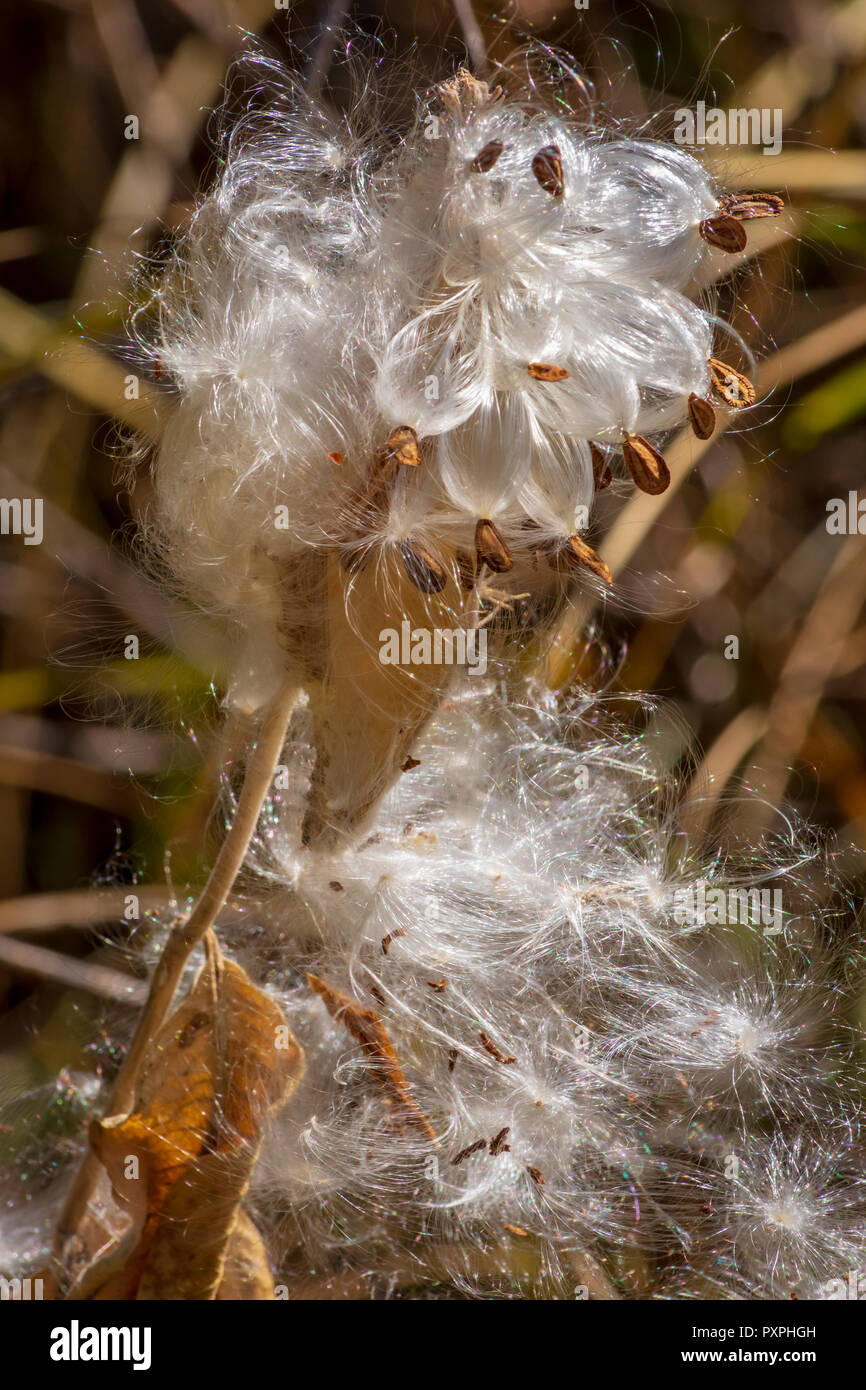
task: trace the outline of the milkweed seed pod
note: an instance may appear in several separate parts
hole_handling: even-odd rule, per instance
[[[666,433],[689,419],[702,439],[713,431],[712,392],[731,408],[752,405],[756,396],[746,375],[718,355],[714,315],[688,296],[700,258],[739,249],[747,219],[779,211],[770,195],[749,195],[721,206],[710,177],[690,154],[660,142],[611,138],[573,112],[489,87],[462,70],[420,102],[416,120],[400,136],[377,129],[371,96],[346,117],[330,116],[284,76],[271,105],[228,132],[222,172],[175,253],[159,293],[159,324],[152,350],[175,394],[155,464],[154,538],[166,561],[194,597],[235,624],[233,698],[260,705],[288,667],[320,712],[319,823],[358,824],[402,764],[407,743],[441,697],[443,672],[383,671],[375,658],[378,633],[396,614],[452,629],[478,621],[478,586],[515,568],[524,587],[565,571],[604,586],[610,574],[586,537],[595,493],[616,471],[650,494],[664,491],[670,475],[661,450]],[[347,670],[340,665],[346,643],[370,654]],[[351,719],[360,733],[349,757],[341,737]],[[369,728],[371,756],[357,754]]]
[[[419,741],[417,764],[381,802],[371,836],[356,850],[320,860],[299,850],[302,790],[285,801],[259,860],[272,886],[257,938],[239,932],[234,948],[282,999],[307,1055],[308,1073],[292,1106],[278,1119],[255,1180],[255,1200],[271,1222],[272,1252],[287,1284],[315,1269],[323,1297],[345,1281],[356,1293],[459,1289],[520,1298],[533,1289],[566,1298],[583,1286],[590,1296],[812,1298],[866,1260],[866,1185],[853,1006],[863,982],[863,952],[843,936],[832,874],[807,836],[753,848],[746,862],[684,853],[650,738],[619,730],[589,700],[561,709],[531,700],[509,707],[490,693],[461,692],[444,704]]]

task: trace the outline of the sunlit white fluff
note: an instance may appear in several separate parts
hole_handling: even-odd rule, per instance
[[[226,133],[220,175],[174,251],[156,292],[157,327],[141,329],[142,345],[173,390],[167,426],[156,458],[152,543],[197,602],[253,631],[263,665],[292,662],[274,636],[279,599],[289,587],[297,610],[316,605],[291,567],[304,550],[395,546],[415,536],[472,550],[478,518],[493,520],[516,557],[587,531],[594,492],[589,443],[602,444],[616,463],[624,431],[659,438],[685,420],[689,394],[708,395],[714,319],[686,293],[707,247],[697,228],[717,208],[718,194],[700,163],[682,149],[649,140],[620,139],[584,111],[546,110],[537,93],[515,92],[498,101],[465,74],[418,98],[416,116],[398,133],[385,125],[369,85],[345,116],[317,106],[290,76],[255,52],[248,63],[265,97]],[[419,435],[422,461],[370,507],[359,502],[393,429],[408,425]],[[560,151],[561,197],[533,172],[533,160],[551,146]],[[533,379],[532,363],[553,364],[570,374],[556,382]],[[496,140],[503,149],[490,168],[475,168],[479,152]]]
[[[671,859],[671,825],[650,739],[634,739],[605,721],[603,707],[577,704],[567,713],[543,702],[509,707],[489,692],[453,700],[418,746],[420,764],[390,793],[366,842],[351,852],[323,855],[298,848],[304,763],[256,862],[271,884],[256,940],[239,934],[233,948],[282,995],[311,1062],[299,1099],[278,1121],[257,1176],[257,1201],[289,1223],[274,1247],[278,1259],[302,1259],[324,1269],[394,1273],[398,1286],[436,1271],[462,1288],[497,1289],[520,1250],[560,1289],[566,1252],[602,1263],[615,1287],[618,1253],[640,1247],[653,1268],[652,1291],[662,1296],[774,1296],[784,1280],[809,1288],[855,1248],[857,1204],[821,1198],[821,1132],[837,1125],[836,1161],[852,1164],[860,1130],[855,1066],[844,1028],[851,999],[825,946],[819,913],[788,923],[781,939],[674,919],[675,892],[713,869],[715,883],[736,883],[735,867]],[[306,986],[308,970],[380,1015],[435,1140],[401,1126],[398,1106],[382,1092],[373,1064]],[[774,1225],[761,1222],[788,1169],[817,1184],[820,1224],[774,1268]],[[803,897],[794,845],[790,873],[768,845],[766,870],[795,903]],[[724,1162],[739,1154],[740,1186],[726,1182]],[[506,1128],[507,1149],[491,1154],[490,1142]]]

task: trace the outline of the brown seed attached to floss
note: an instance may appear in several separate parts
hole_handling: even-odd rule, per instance
[[[466,1159],[487,1148],[487,1140],[482,1138],[457,1153],[451,1162],[454,1166],[458,1165]]]
[[[327,458],[339,466],[342,466],[344,462],[344,457],[342,453],[338,451],[327,453]]]
[[[591,442],[589,446],[592,461],[594,484],[597,491],[604,490],[612,484],[612,471],[606,455],[599,446]]]
[[[510,1131],[510,1126],[505,1126],[490,1140],[489,1149],[490,1156],[495,1156],[503,1152],[510,1152],[510,1146],[505,1141]]]
[[[386,935],[382,940],[381,945],[383,954],[387,955],[391,944],[394,940],[405,936],[407,933],[407,928],[396,928],[394,932]]]
[[[747,220],[779,216],[784,209],[784,201],[779,195],[757,192],[745,192],[726,195],[720,201],[720,209],[729,216],[742,220]]]
[[[703,220],[699,225],[699,232],[704,241],[715,248],[730,254],[740,253],[745,249],[747,242],[747,234],[740,221],[726,214],[720,214]]]
[[[573,535],[564,542],[548,552],[548,561],[551,567],[559,570],[563,569],[573,571],[585,567],[608,585],[612,584],[612,574],[607,564],[595,550],[579,536]]]
[[[453,1073],[460,1054],[458,1049],[454,1048],[450,1048],[448,1056],[448,1069],[449,1073]]]
[[[638,488],[649,495],[659,495],[667,489],[670,483],[670,473],[666,462],[662,454],[652,446],[641,435],[627,434],[623,442],[623,456],[632,478]]]
[[[555,198],[561,198],[564,193],[564,183],[561,150],[557,145],[552,144],[539,150],[533,158],[531,167],[534,175],[541,187]]]
[[[505,147],[504,143],[497,139],[493,139],[486,143],[471,161],[471,166],[474,171],[480,173],[489,172],[495,165],[504,151]]]
[[[690,393],[688,400],[688,412],[691,428],[698,439],[707,440],[712,436],[716,425],[716,411],[710,402],[694,393]]]
[[[405,541],[399,544],[399,552],[408,579],[421,592],[427,594],[438,594],[447,584],[448,575],[444,566],[428,547],[417,541]]]
[[[540,1169],[535,1165],[527,1165],[527,1171],[535,1184],[539,1186],[545,1185],[545,1180]]]
[[[427,981],[427,986],[439,994],[444,991],[447,985],[447,978],[444,978],[438,981]]]
[[[401,426],[394,429],[387,440],[384,452],[387,459],[395,459],[400,465],[408,467],[417,467],[421,462],[420,447],[417,432],[410,426]]]
[[[733,409],[743,409],[754,405],[756,400],[756,390],[749,378],[724,362],[711,358],[708,362],[713,388]]]
[[[467,593],[475,588],[477,573],[477,560],[475,554],[463,549],[458,549],[456,555],[456,562],[458,581],[462,590]]]
[[[504,573],[512,568],[513,560],[510,550],[500,531],[490,518],[480,518],[476,524],[475,537],[475,545],[478,561],[487,565],[494,573]]]
[[[421,760],[408,756],[401,766],[401,772],[407,772],[412,770],[421,765]]]
[[[527,365],[528,374],[534,379],[546,382],[558,382],[570,378],[571,372],[567,369],[551,364],[538,362],[534,362]]]
[[[496,1060],[504,1065],[514,1064],[517,1060],[515,1056],[506,1056],[492,1040],[487,1033],[483,1031],[479,1033],[479,1039],[487,1052]]]

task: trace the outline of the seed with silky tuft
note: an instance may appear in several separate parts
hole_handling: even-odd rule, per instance
[[[629,433],[623,441],[623,457],[633,480],[640,490],[650,495],[659,495],[667,489],[670,483],[670,473],[664,456],[641,436]]]
[[[561,198],[564,193],[564,183],[562,161],[560,148],[556,145],[551,144],[538,151],[532,161],[532,171],[536,179],[544,190],[556,198]]]
[[[734,409],[743,409],[754,405],[756,400],[756,390],[750,379],[725,362],[710,358],[708,364],[714,390]]]
[[[612,481],[612,471],[605,453],[598,445],[591,442],[589,446],[591,455],[595,488],[599,491],[603,490],[610,486]]]
[[[547,382],[559,382],[572,376],[569,370],[552,364],[537,362],[528,364],[527,370],[529,375],[534,379]]]
[[[440,593],[447,583],[447,573],[445,567],[429,548],[417,541],[404,541],[399,546],[399,551],[407,577],[420,592],[427,594]]]
[[[699,440],[707,440],[712,436],[716,423],[716,411],[710,402],[694,393],[688,397],[688,414],[692,430]]]
[[[610,569],[601,557],[590,545],[577,535],[573,535],[566,540],[548,551],[548,562],[553,569],[573,571],[586,568],[607,584],[612,584],[612,575]]]
[[[703,220],[699,225],[700,235],[708,244],[718,249],[731,254],[741,252],[745,249],[747,242],[746,232],[740,222],[733,217],[726,214],[721,214]]]
[[[478,520],[475,533],[475,547],[479,562],[485,564],[496,573],[504,573],[511,569],[514,560],[503,536],[491,519],[483,518]]]
[[[475,172],[484,173],[489,172],[495,165],[505,149],[504,143],[496,138],[486,143],[471,161],[471,167]]]
[[[409,426],[402,426],[394,429],[387,440],[384,452],[386,460],[394,459],[403,466],[416,467],[421,463],[421,457],[418,436],[415,430]]]

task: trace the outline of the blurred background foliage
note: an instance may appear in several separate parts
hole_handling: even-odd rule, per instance
[[[328,26],[349,18],[375,52],[413,55],[422,83],[437,80],[473,45],[501,64],[526,37],[568,47],[595,83],[601,112],[639,123],[693,101],[783,110],[784,145],[777,158],[746,149],[710,152],[735,185],[785,192],[790,206],[781,222],[751,228],[749,264],[720,302],[759,356],[763,402],[742,427],[682,463],[682,485],[661,499],[602,511],[621,597],[599,620],[612,661],[597,659],[578,632],[567,651],[563,677],[604,671],[610,689],[649,689],[671,702],[669,765],[691,776],[687,730],[705,755],[697,784],[710,794],[695,815],[704,830],[741,780],[763,794],[727,809],[740,833],[756,833],[785,796],[819,828],[856,885],[866,844],[866,612],[866,536],[829,534],[826,502],[860,490],[866,437],[866,0],[684,0],[639,4],[590,0],[585,10],[567,1],[381,0],[363,4],[250,0],[23,0],[3,7],[0,94],[2,225],[0,232],[0,496],[44,498],[46,539],[39,546],[0,536],[0,1101],[45,1083],[41,1122],[49,1131],[61,1112],[73,1133],[81,1117],[60,1105],[67,1069],[100,1071],[112,1053],[96,1041],[106,1013],[113,1028],[141,995],[123,951],[124,897],[135,887],[145,914],[198,880],[221,767],[229,766],[247,731],[218,729],[219,687],[204,625],[137,570],[132,537],[149,489],[144,469],[128,491],[117,488],[113,455],[119,428],[147,428],[159,383],[142,383],[141,401],[126,401],[123,329],[135,259],[158,250],[184,223],[213,158],[206,132],[229,63],[250,30],[340,102],[340,72],[329,69]],[[140,661],[123,660],[127,634],[141,637]],[[723,656],[729,635],[739,637],[739,660]],[[0,1128],[0,1144],[13,1146],[14,1118]],[[130,114],[139,117],[139,139],[126,139]]]

